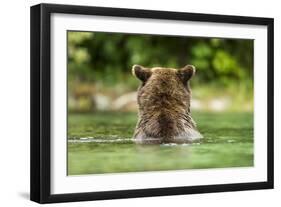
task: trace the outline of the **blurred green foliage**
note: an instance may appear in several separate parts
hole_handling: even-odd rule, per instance
[[[112,110],[112,101],[125,94],[135,91],[140,83],[131,73],[131,68],[133,64],[138,64],[148,67],[160,66],[165,67],[180,68],[188,64],[192,64],[197,68],[196,75],[192,80],[191,85],[194,92],[193,98],[201,101],[201,109],[212,110],[212,101],[220,99],[226,103],[225,107],[217,106],[217,108],[232,110],[253,110],[253,40],[241,39],[230,39],[194,37],[173,36],[134,34],[104,33],[106,32],[88,32],[68,31],[68,75],[69,109],[72,111],[91,111],[108,105],[107,110]]]
[[[133,64],[138,64],[149,67],[158,66],[178,68],[182,67],[187,64],[192,64],[196,66],[197,70],[197,74],[196,81],[203,83],[214,82],[219,85],[228,85],[234,82],[247,83],[252,86],[253,66],[253,40],[237,39],[226,39],[193,37],[172,36],[150,35],[109,33],[97,32],[81,32],[69,31],[68,36],[68,73],[70,81],[77,80],[81,82],[88,81],[102,82],[107,85],[111,85],[124,80],[129,87],[135,87],[136,82],[131,80],[131,68]]]

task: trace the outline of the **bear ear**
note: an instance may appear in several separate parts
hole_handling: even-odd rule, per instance
[[[195,73],[196,70],[194,66],[192,65],[186,65],[186,66],[178,70],[177,73],[179,77],[182,81],[185,85],[190,78],[191,80],[191,78]]]
[[[151,73],[152,73],[150,69],[146,68],[142,67],[144,66],[137,65],[133,65],[132,70],[133,75],[135,76],[139,79],[144,82],[148,80],[148,79],[151,75]]]

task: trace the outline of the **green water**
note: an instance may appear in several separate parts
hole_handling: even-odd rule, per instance
[[[126,172],[166,170],[194,169],[213,168],[253,166],[253,114],[244,112],[212,113],[192,113],[198,125],[199,131],[203,134],[204,138],[200,143],[177,145],[167,145],[145,146],[136,145],[131,139],[137,119],[136,113],[112,112],[100,113],[84,114],[70,114],[68,118],[68,174],[73,175],[103,173]]]

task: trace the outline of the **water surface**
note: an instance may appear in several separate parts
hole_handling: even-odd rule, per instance
[[[176,144],[148,145],[144,146],[135,144],[131,138],[137,121],[137,117],[136,113],[121,112],[100,112],[88,114],[69,114],[68,119],[68,175],[74,175],[104,173],[127,172],[167,170],[198,169],[211,168],[240,167],[253,166],[253,114],[242,112],[213,113],[207,112],[203,113],[194,113],[193,116],[198,125],[199,131],[203,134],[204,138],[201,142],[190,144]]]

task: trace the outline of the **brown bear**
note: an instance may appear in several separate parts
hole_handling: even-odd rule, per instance
[[[135,143],[146,144],[177,143],[190,143],[203,137],[198,131],[195,123],[191,116],[190,108],[191,92],[189,81],[195,73],[195,67],[191,65],[188,65],[180,69],[156,67],[148,68],[138,65],[134,65],[132,68],[132,74],[142,81],[137,93],[137,100],[139,111],[139,119],[135,130],[134,137]]]

